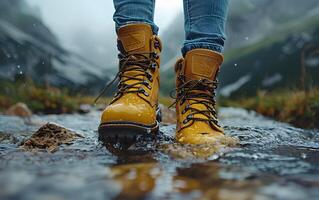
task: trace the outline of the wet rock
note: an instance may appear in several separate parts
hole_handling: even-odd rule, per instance
[[[57,151],[59,146],[65,144],[70,144],[76,139],[82,137],[82,136],[72,131],[52,123],[48,123],[44,125],[38,130],[27,140],[21,145],[22,148],[28,151],[35,151],[40,149],[44,149],[51,153]]]
[[[6,115],[10,115],[24,117],[28,117],[32,116],[32,112],[25,103],[18,103],[14,105],[9,108],[5,113]]]
[[[81,104],[79,107],[78,112],[84,114],[88,113],[92,110],[92,106],[88,104]]]
[[[162,113],[162,125],[175,124],[176,122],[176,114],[175,110],[171,109],[170,109],[167,107],[161,104],[159,105]]]

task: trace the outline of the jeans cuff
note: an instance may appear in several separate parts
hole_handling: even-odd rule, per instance
[[[140,21],[130,21],[126,22],[120,25],[118,24],[114,25],[116,26],[116,31],[118,31],[118,29],[126,25],[133,24],[147,24],[151,26],[153,34],[156,35],[158,35],[159,28],[153,23],[146,22]]]
[[[221,53],[223,53],[224,48],[223,47],[223,46],[216,44],[207,43],[203,42],[195,42],[197,43],[193,43],[185,44],[181,50],[182,52],[183,57],[185,57],[186,53],[191,50],[194,49],[200,48],[205,49],[211,50],[214,51]]]

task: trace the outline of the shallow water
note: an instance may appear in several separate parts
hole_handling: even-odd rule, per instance
[[[0,199],[139,199],[214,199],[218,200],[239,199],[319,199],[319,131],[304,130],[271,120],[241,109],[227,108],[220,109],[221,121],[228,135],[239,139],[239,145],[230,148],[226,148],[205,158],[195,153],[200,147],[195,147],[184,146],[174,143],[174,125],[162,126],[161,130],[162,134],[157,137],[155,141],[146,141],[141,138],[136,145],[130,148],[128,152],[112,151],[115,155],[98,142],[96,130],[100,113],[94,112],[84,115],[62,115],[34,116],[31,121],[48,121],[56,123],[73,130],[85,137],[77,140],[71,145],[62,145],[57,152],[50,154],[45,151],[33,152],[27,152],[18,148],[19,144],[38,129],[40,125],[28,125],[18,117],[0,116]]]

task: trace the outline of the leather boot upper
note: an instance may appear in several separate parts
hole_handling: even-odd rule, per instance
[[[153,126],[156,122],[156,110],[158,105],[159,73],[160,60],[159,56],[161,49],[161,43],[159,38],[153,34],[150,26],[146,24],[133,24],[122,27],[118,31],[118,47],[120,52],[119,57],[119,71],[118,75],[119,79],[118,89],[114,97],[109,106],[107,106],[102,115],[101,119],[101,123],[116,122],[129,122],[147,126]]]
[[[223,136],[223,130],[218,123],[215,107],[215,91],[217,87],[217,82],[216,78],[223,60],[223,56],[216,52],[204,49],[195,49],[190,51],[186,54],[184,59],[181,59],[175,64],[177,93],[176,101],[177,123],[176,138],[180,143],[191,144],[200,144],[215,142],[219,137]]]

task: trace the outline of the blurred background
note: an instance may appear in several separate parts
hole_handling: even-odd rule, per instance
[[[73,112],[72,96],[78,99],[88,96],[94,96],[116,74],[118,65],[117,60],[116,37],[112,17],[114,10],[112,1],[108,0],[0,0],[0,106],[2,111],[13,104],[21,101],[25,102],[35,111],[41,113]],[[239,106],[256,110],[264,114],[280,118],[277,111],[282,109],[287,99],[296,99],[290,106],[305,104],[302,110],[289,111],[288,116],[300,112],[305,115],[309,110],[308,117],[319,117],[311,111],[319,110],[319,94],[318,90],[319,78],[319,0],[230,0],[230,7],[227,28],[228,37],[225,50],[225,61],[219,77],[220,83],[219,92],[220,104],[226,106]],[[181,56],[180,50],[184,37],[183,27],[182,0],[157,0],[155,17],[155,21],[160,27],[160,35],[163,41],[161,95],[166,98],[174,85],[174,75],[173,66],[177,58]],[[76,103],[90,102],[91,98]],[[260,98],[266,104],[261,106]]]

